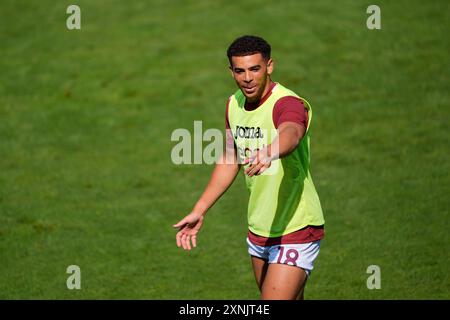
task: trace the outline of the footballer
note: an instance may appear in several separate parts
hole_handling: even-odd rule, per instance
[[[246,35],[238,38],[232,42],[227,51],[231,73],[238,87],[237,91],[229,97],[226,107],[225,118],[227,135],[225,152],[216,164],[206,188],[196,203],[192,211],[174,226],[178,231],[176,235],[177,246],[187,250],[197,246],[197,236],[207,212],[230,186],[242,167],[249,194],[249,199],[247,212],[248,226],[247,243],[256,281],[261,293],[260,299],[278,299],[287,300],[302,299],[306,282],[311,273],[320,249],[320,243],[324,236],[324,220],[321,205],[310,172],[310,137],[309,133],[312,117],[312,108],[306,100],[271,78],[274,68],[274,63],[271,57],[271,47],[262,37]]]

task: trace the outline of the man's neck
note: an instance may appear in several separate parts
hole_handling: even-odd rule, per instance
[[[270,79],[269,79],[266,84],[262,96],[261,94],[261,98],[253,102],[246,101],[245,105],[245,109],[248,110],[253,110],[259,107],[270,95],[271,91],[275,85],[275,83]]]

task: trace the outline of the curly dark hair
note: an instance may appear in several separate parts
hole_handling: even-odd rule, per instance
[[[227,55],[231,65],[231,56],[244,56],[259,53],[263,56],[263,58],[267,60],[270,59],[271,52],[271,48],[270,44],[266,42],[263,38],[257,36],[249,35],[244,35],[234,40],[229,47],[227,51]]]

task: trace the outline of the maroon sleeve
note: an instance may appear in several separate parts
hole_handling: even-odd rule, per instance
[[[296,97],[292,96],[286,96],[279,99],[275,104],[272,115],[274,124],[277,129],[282,122],[293,122],[297,123],[301,125],[306,129],[308,124],[308,112],[302,100]]]

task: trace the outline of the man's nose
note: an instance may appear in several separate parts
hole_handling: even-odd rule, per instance
[[[251,75],[251,72],[247,71],[245,73],[245,79],[243,80],[247,83],[250,83],[253,79]]]

